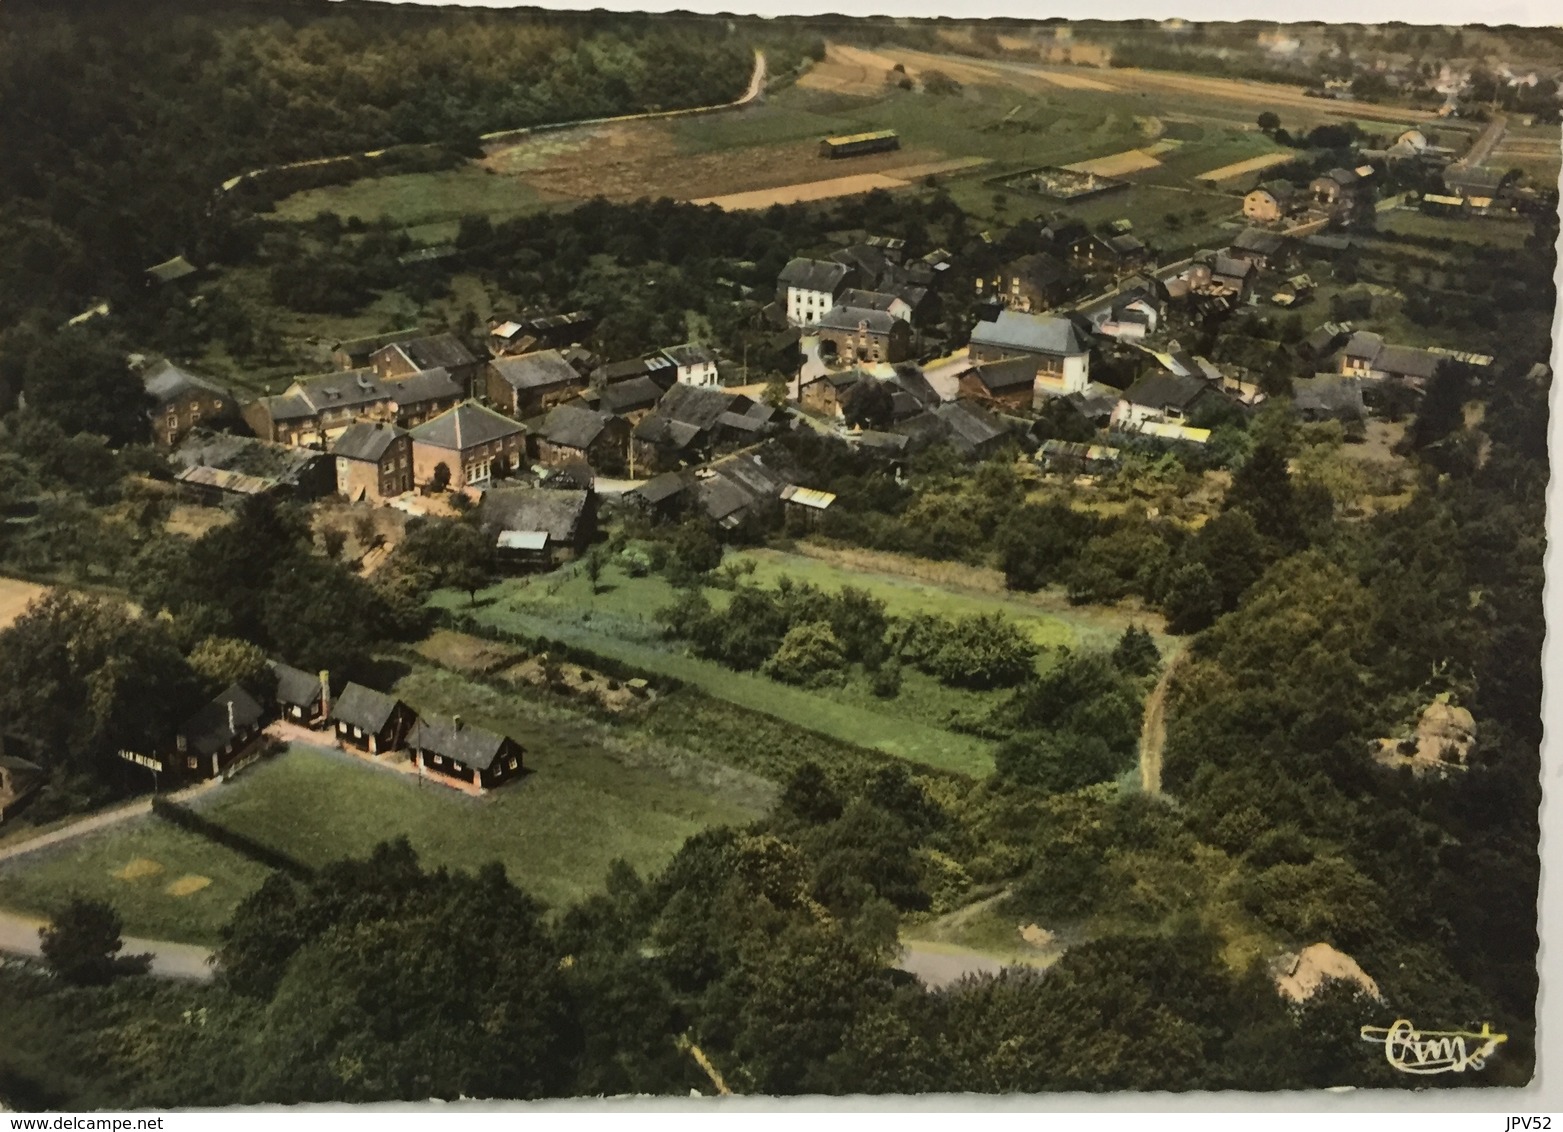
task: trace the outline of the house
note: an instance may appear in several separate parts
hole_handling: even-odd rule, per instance
[[[1387,344],[1380,335],[1367,332],[1357,332],[1343,345],[1337,359],[1337,372],[1342,375],[1383,380],[1397,380],[1416,386],[1423,385],[1432,378],[1444,356],[1433,351],[1412,347]]]
[[[840,417],[844,414],[843,404],[848,392],[862,380],[876,380],[865,375],[860,368],[855,367],[847,370],[826,371],[803,383],[800,388],[799,403],[806,409],[832,419]]]
[[[1121,450],[1109,446],[1066,441],[1058,439],[1048,439],[1043,442],[1036,455],[1036,459],[1049,471],[1094,474],[1109,470],[1117,466],[1121,459]]]
[[[394,497],[412,489],[413,481],[412,443],[410,433],[394,425],[376,421],[352,425],[334,441],[329,450],[334,461],[337,494],[351,501],[366,499],[378,501]]]
[[[842,293],[838,301],[839,306],[867,310],[883,311],[902,321],[910,321],[913,313],[913,305],[900,295],[848,287]]]
[[[1323,359],[1333,354],[1346,343],[1352,332],[1351,323],[1326,322],[1313,331],[1297,346],[1298,354],[1306,359]]]
[[[442,369],[461,387],[465,396],[475,396],[481,391],[474,387],[483,363],[459,340],[450,332],[408,339],[385,345],[371,354],[369,364],[375,375],[383,380],[392,381],[430,370]]]
[[[633,426],[654,410],[665,390],[648,376],[637,376],[604,386],[600,391],[598,404],[602,411],[625,419]]]
[[[1211,270],[1210,281],[1212,285],[1234,291],[1240,301],[1246,300],[1251,291],[1258,274],[1257,266],[1252,259],[1238,258],[1218,252],[1211,261]]]
[[[1111,418],[1112,427],[1132,429],[1149,422],[1183,423],[1205,404],[1220,400],[1224,397],[1212,383],[1197,375],[1154,372],[1142,377],[1123,394]]]
[[[201,424],[214,429],[232,425],[240,419],[238,406],[229,391],[214,381],[187,371],[164,359],[148,367],[141,374],[143,386],[151,404],[148,411],[154,444],[171,449],[192,429]]]
[[[1020,357],[975,364],[960,379],[959,391],[961,396],[1013,411],[1031,408],[1035,400],[1039,366],[1039,359],[1034,354]]]
[[[603,388],[641,378],[651,381],[663,392],[677,382],[677,369],[675,363],[663,354],[659,353],[640,358],[600,366],[591,372],[592,385]]]
[[[290,447],[229,433],[213,433],[199,427],[188,434],[169,457],[176,469],[175,478],[200,504],[226,506],[256,495],[274,495],[308,501],[330,495],[335,489],[334,468],[325,454],[314,450]]]
[[[1370,190],[1368,179],[1372,173],[1372,166],[1363,166],[1357,169],[1333,168],[1310,182],[1308,191],[1314,205],[1322,209],[1334,220],[1348,220]]]
[[[667,348],[661,352],[674,364],[676,381],[681,384],[705,388],[714,388],[720,385],[716,355],[704,347],[692,344],[685,344]]]
[[[488,364],[486,371],[486,389],[489,402],[503,412],[519,419],[540,415],[557,405],[573,399],[588,386],[588,379],[557,350],[549,349],[513,356],[494,358]]]
[[[1261,184],[1246,194],[1243,201],[1242,213],[1246,220],[1259,224],[1276,223],[1287,218],[1295,211],[1301,196],[1295,186],[1283,180],[1271,180]]]
[[[47,777],[42,767],[28,760],[7,754],[0,750],[0,824],[8,820],[25,805],[42,786]]]
[[[815,323],[836,304],[838,297],[854,276],[853,269],[844,263],[796,258],[787,263],[778,278],[778,299],[786,313],[787,321],[794,326],[807,326]]]
[[[421,337],[423,333],[420,328],[413,327],[397,331],[355,339],[338,341],[332,348],[331,362],[340,370],[366,369],[370,367],[370,359],[375,352],[388,345]]]
[[[627,421],[610,413],[593,410],[581,404],[572,403],[555,406],[538,428],[535,437],[535,456],[544,465],[559,465],[581,460],[597,470],[618,472],[626,461],[630,427]]]
[[[1149,249],[1136,237],[1128,234],[1105,236],[1092,234],[1077,240],[1068,248],[1071,259],[1076,265],[1094,269],[1104,269],[1116,271],[1133,270],[1146,262],[1150,257]]]
[[[551,348],[558,349],[570,346],[585,340],[595,323],[593,316],[587,311],[576,311],[553,315],[533,311],[520,313],[511,319],[493,321],[490,325],[488,345],[491,356],[497,357]]]
[[[1009,429],[990,413],[975,404],[965,401],[955,401],[942,404],[931,413],[942,429],[944,439],[966,458],[985,459],[999,450],[1009,439]]]
[[[261,732],[265,711],[249,692],[235,683],[179,726],[175,738],[176,754],[169,769],[215,778],[231,767],[245,749]]]
[[[886,311],[857,308],[837,305],[820,317],[816,325],[822,353],[842,361],[900,362],[912,355],[912,332],[909,324]]]
[[[978,322],[971,332],[968,353],[972,361],[985,362],[1020,356],[1035,357],[1038,361],[1038,378],[1057,384],[1066,393],[1083,389],[1089,379],[1089,345],[1073,322],[1066,318],[1005,310],[1000,312],[995,320]]]
[[[782,508],[781,497],[787,487],[794,485],[800,476],[787,452],[773,443],[759,450],[725,458],[695,472],[695,502],[709,519],[725,529],[738,528],[746,519]]]
[[[512,568],[549,568],[572,559],[585,550],[595,536],[597,527],[597,497],[592,490],[542,487],[504,487],[485,492],[478,508],[479,520],[494,540],[496,560],[500,565]]]
[[[1335,374],[1318,374],[1311,378],[1296,378],[1292,379],[1293,407],[1299,418],[1306,421],[1339,420],[1361,420],[1366,414],[1363,392],[1363,379]]]
[[[1083,332],[1124,341],[1139,341],[1156,330],[1162,318],[1164,288],[1154,281],[1141,277],[1131,277],[1116,291],[1074,312],[1074,320]]]
[[[263,397],[245,407],[244,418],[261,438],[295,446],[324,447],[336,436],[358,421],[382,421],[408,427],[416,426],[457,404],[464,395],[462,386],[444,369],[414,372],[398,379],[380,379],[371,370],[359,369],[296,379],[283,394]]]
[[[1504,181],[1504,174],[1498,170],[1483,166],[1452,165],[1443,171],[1444,185],[1449,194],[1465,198],[1475,209],[1488,207],[1499,194]]]
[[[634,426],[630,435],[631,475],[673,470],[683,464],[699,462],[715,447],[720,437],[719,422],[724,413],[745,413],[754,403],[751,398],[722,390],[675,384],[663,396],[656,409]]]
[[[1080,276],[1056,256],[1044,252],[1021,257],[980,276],[974,281],[977,299],[996,303],[1005,308],[1029,312],[1046,310],[1064,301],[1079,288]]]
[[[515,740],[483,728],[464,723],[460,715],[445,719],[426,716],[414,723],[407,735],[407,745],[417,766],[431,776],[431,780],[467,787],[480,794],[523,773],[523,749]]]
[[[419,487],[457,491],[473,486],[485,486],[492,480],[520,469],[526,450],[524,426],[492,410],[468,401],[411,430],[414,483]]]
[[[408,706],[397,699],[356,683],[349,683],[331,707],[327,717],[339,742],[344,746],[375,754],[393,751],[401,747],[408,731],[417,719]]]
[[[901,147],[897,131],[887,129],[825,138],[820,142],[820,156],[828,158],[841,158],[894,150]]]
[[[781,410],[759,401],[749,401],[748,406],[740,411],[731,409],[722,413],[717,419],[716,436],[719,443],[749,444],[758,441],[773,432],[778,420],[785,415]]]
[[[627,493],[623,498],[647,516],[659,521],[673,521],[683,514],[689,502],[689,494],[694,482],[693,476],[688,471],[664,472],[654,477]]]
[[[1261,229],[1251,227],[1243,230],[1225,250],[1228,257],[1249,260],[1259,269],[1280,265],[1285,239],[1279,234]]]
[[[288,721],[312,727],[324,721],[329,712],[330,698],[328,673],[322,671],[318,676],[279,662],[270,661],[269,666],[275,678],[274,706],[280,717]]]
[[[944,400],[921,368],[913,364],[900,364],[895,366],[889,379],[903,392],[914,401],[917,408],[932,408]]]

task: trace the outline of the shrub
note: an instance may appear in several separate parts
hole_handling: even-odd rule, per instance
[[[784,682],[807,686],[815,686],[839,679],[846,664],[841,644],[828,623],[818,621],[804,623],[789,630],[774,654],[764,667],[766,674]]]

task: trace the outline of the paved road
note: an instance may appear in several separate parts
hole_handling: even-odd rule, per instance
[[[1508,119],[1502,115],[1494,115],[1481,133],[1475,140],[1469,150],[1454,165],[1458,168],[1469,168],[1480,165],[1487,160],[1506,131]]]
[[[149,971],[155,977],[209,982],[215,972],[210,964],[211,950],[201,946],[176,942],[151,940],[126,936],[122,955],[150,954],[154,957]],[[45,924],[44,920],[26,915],[0,910],[0,952],[36,958],[41,955],[39,931]]]

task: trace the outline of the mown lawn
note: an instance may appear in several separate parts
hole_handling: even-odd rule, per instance
[[[251,771],[202,802],[206,816],[312,864],[365,853],[384,839],[405,834],[427,864],[470,869],[498,860],[514,882],[553,906],[564,905],[600,888],[610,863],[621,856],[643,873],[660,867],[689,836],[712,825],[746,823],[761,814],[751,787],[720,783],[690,767],[680,777],[665,767],[617,759],[588,736],[556,721],[529,717],[511,705],[520,701],[448,673],[425,671],[405,680],[397,692],[422,709],[463,713],[466,719],[505,730],[524,743],[530,775],[479,798],[340,754],[299,747]]]
[[[239,854],[149,815],[0,864],[0,907],[48,917],[73,893],[112,903],[124,919],[126,932],[143,937],[214,944],[237,903],[262,883],[269,870]],[[241,779],[216,791],[240,789]]]

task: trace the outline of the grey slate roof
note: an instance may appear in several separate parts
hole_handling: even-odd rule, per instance
[[[1257,269],[1251,260],[1241,259],[1219,253],[1212,260],[1212,275],[1236,277],[1240,279],[1245,278]]]
[[[474,447],[524,432],[524,427],[517,422],[493,410],[469,401],[455,407],[412,430],[411,434],[415,442],[453,451],[465,451]]]
[[[358,422],[346,429],[331,445],[330,451],[333,456],[370,462],[378,464],[392,444],[400,437],[408,435],[405,430],[380,422]]]
[[[850,269],[847,265],[837,262],[816,261],[802,258],[790,260],[779,275],[779,286],[809,291],[834,293],[846,278]]]
[[[285,705],[311,708],[318,704],[321,698],[322,689],[319,677],[280,662],[272,661],[269,665],[276,679],[276,700]]]
[[[819,328],[824,329],[856,332],[864,324],[870,333],[889,334],[898,320],[884,310],[857,308],[837,305],[820,317],[817,324]]]
[[[394,348],[402,353],[419,370],[428,370],[440,368],[450,369],[473,364],[479,359],[450,332],[436,335],[412,339],[395,344]]]
[[[255,438],[198,429],[191,432],[171,455],[171,460],[182,468],[207,467],[271,479],[277,482],[297,484],[300,478],[325,457],[320,451],[271,443]]]
[[[558,350],[549,349],[515,356],[493,359],[489,364],[500,378],[517,390],[542,390],[570,384],[580,384],[582,380],[580,373],[563,356]]]
[[[688,489],[693,480],[685,473],[677,472],[667,472],[652,478],[630,493],[647,503],[654,504],[660,503],[677,495]]]
[[[329,410],[348,408],[385,402],[391,399],[389,384],[377,378],[371,369],[356,369],[296,379],[287,396],[301,397],[308,411],[303,415],[310,416]],[[272,412],[273,419],[278,419],[275,408]]]
[[[402,408],[434,401],[458,399],[466,393],[461,384],[456,381],[444,367],[418,372],[388,384],[388,391],[398,407]]]
[[[636,437],[653,442],[670,439],[679,446],[686,444],[697,434],[715,425],[723,412],[742,411],[747,408],[748,399],[716,389],[676,383],[664,394],[655,411],[639,422],[634,431]]]
[[[893,381],[923,405],[930,407],[940,403],[941,397],[920,368],[907,362],[896,366]]]
[[[968,451],[978,449],[1005,435],[1007,431],[991,414],[969,403],[957,401],[941,405],[933,412],[939,421],[948,428],[951,440],[957,448]]]
[[[1023,357],[976,365],[972,370],[984,387],[993,392],[1013,390],[1023,386],[1029,388],[1034,385],[1038,370],[1038,363],[1035,357]]]
[[[718,359],[714,353],[705,347],[694,344],[682,344],[666,348],[661,352],[676,365],[682,368],[715,363]]]
[[[385,694],[356,683],[349,683],[333,704],[330,713],[330,720],[344,723],[372,734],[380,733],[390,721],[399,701]]]
[[[553,542],[568,543],[574,539],[589,503],[591,493],[585,490],[529,487],[507,487],[493,489],[485,493],[479,505],[478,514],[485,526],[496,531],[546,531]]]
[[[232,400],[228,390],[211,379],[184,370],[165,359],[151,365],[142,374],[143,387],[157,405],[163,406],[188,391],[195,390],[216,394],[227,400]]]
[[[1374,360],[1373,368],[1393,375],[1431,379],[1440,361],[1439,356],[1428,351],[1412,347],[1393,345],[1385,345]]]
[[[906,302],[898,295],[855,288],[848,288],[842,292],[838,299],[838,306],[888,312],[897,301]]]
[[[1276,233],[1257,228],[1250,227],[1243,230],[1232,242],[1230,248],[1240,250],[1249,251],[1268,256],[1280,250],[1284,243],[1283,238]]]
[[[1310,378],[1294,378],[1292,382],[1294,406],[1300,413],[1362,417],[1365,413],[1361,381],[1356,378],[1330,374],[1320,374]]]
[[[544,420],[539,435],[543,440],[558,446],[584,450],[597,440],[612,419],[612,415],[595,411],[576,404],[563,404],[552,409]]]
[[[649,377],[642,375],[605,385],[600,396],[600,404],[604,410],[614,414],[621,414],[655,406],[663,395],[664,390]]]
[[[1081,355],[1088,352],[1088,347],[1071,321],[1057,316],[1029,314],[1005,309],[993,322],[978,322],[971,333],[972,344],[1019,352],[1063,356]]]
[[[407,737],[407,745],[412,748],[444,756],[466,767],[478,770],[488,770],[505,747],[506,737],[481,727],[463,723],[459,727],[454,719],[424,716],[411,728]]]
[[[592,376],[606,385],[610,385],[640,377],[648,377],[673,366],[672,360],[659,354],[643,358],[632,359],[600,366]]]
[[[230,743],[241,733],[256,725],[264,715],[264,708],[246,691],[235,683],[202,708],[182,725],[179,733],[185,738],[188,751],[201,755],[209,755],[219,751]],[[232,707],[232,726],[230,726],[230,703]]]
[[[1212,387],[1199,377],[1161,372],[1153,372],[1136,381],[1123,396],[1131,403],[1158,410],[1172,408],[1184,410],[1200,396],[1210,391]]]

